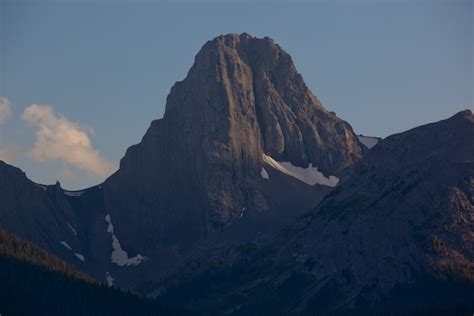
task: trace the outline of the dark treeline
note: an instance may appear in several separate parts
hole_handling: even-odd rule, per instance
[[[4,231],[0,231],[0,312],[1,316],[20,315],[185,315],[189,313],[172,308],[165,307],[151,300],[120,291],[95,282],[90,276],[79,271],[65,262],[28,242],[14,236]]]
[[[76,279],[82,280],[89,283],[97,282],[93,278],[85,273],[78,270],[72,265],[37,246],[31,242],[18,237],[4,230],[0,229],[0,254],[8,258],[15,258],[21,261],[25,261],[43,268],[49,271],[55,271]]]

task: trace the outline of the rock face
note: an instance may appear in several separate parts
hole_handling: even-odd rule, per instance
[[[364,314],[369,311],[392,312],[443,312],[452,313],[472,310],[474,303],[474,154],[474,115],[469,111],[463,111],[446,120],[416,128],[384,139],[370,151],[350,178],[324,198],[318,206],[290,229],[283,232],[273,240],[260,242],[205,255],[208,264],[191,265],[180,268],[179,273],[169,278],[174,284],[164,297],[169,301],[183,303],[183,296],[196,307],[205,302],[206,310],[218,313],[250,314],[264,311],[271,314],[271,307],[282,314],[301,313],[312,314],[347,311]],[[194,294],[189,289],[207,289]],[[153,293],[163,293],[165,280],[160,291]]]
[[[153,122],[140,144],[130,147],[121,162],[119,171],[105,182],[105,205],[120,224],[119,233],[132,244],[180,244],[184,245],[224,229],[245,211],[250,212],[270,212],[274,201],[262,188],[261,168],[265,165],[262,159],[263,152],[279,161],[286,161],[300,167],[306,167],[311,163],[327,176],[343,177],[362,156],[362,145],[348,124],[323,108],[319,101],[307,87],[295,68],[290,56],[269,38],[258,39],[246,34],[232,35],[218,37],[206,43],[197,55],[194,64],[184,80],[175,84],[168,97],[164,117]],[[143,232],[139,237],[137,231]]]

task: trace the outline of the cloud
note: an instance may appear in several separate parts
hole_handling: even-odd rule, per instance
[[[7,145],[9,146],[0,147],[0,159],[9,164],[14,164],[16,161],[17,156],[19,148],[17,145]]]
[[[8,99],[4,97],[0,97],[0,125],[1,125],[7,121],[11,116],[11,103]]]
[[[22,119],[38,129],[36,135],[36,140],[34,146],[30,152],[30,156],[34,159],[40,161],[47,161],[56,160],[85,170],[98,177],[104,177],[109,175],[115,170],[115,166],[110,162],[103,158],[98,151],[93,148],[91,141],[87,133],[90,129],[82,126],[78,123],[72,122],[62,115],[56,116],[51,106],[43,105],[33,104],[26,108],[22,115]]]

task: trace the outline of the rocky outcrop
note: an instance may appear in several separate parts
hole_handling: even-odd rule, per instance
[[[164,117],[153,122],[140,144],[130,147],[121,161],[120,168],[104,185],[106,206],[118,224],[118,232],[128,244],[177,244],[186,245],[225,229],[245,210],[249,213],[268,213],[274,207],[274,200],[262,187],[261,169],[265,165],[261,158],[264,153],[279,161],[291,162],[294,166],[307,167],[310,163],[327,176],[343,177],[362,156],[363,149],[350,125],[322,107],[319,101],[306,86],[288,54],[270,38],[258,39],[247,34],[218,36],[203,46],[186,78],[174,85],[168,97]]]
[[[474,299],[474,145],[474,117],[471,111],[463,111],[448,119],[387,137],[370,151],[350,178],[324,198],[316,208],[292,227],[270,241],[259,241],[220,252],[209,252],[169,278],[171,286],[166,291],[165,280],[160,283],[160,290],[151,293],[164,295],[167,300],[181,304],[183,295],[196,306],[206,301],[206,310],[221,313],[245,314],[263,312],[269,313],[276,312],[285,314],[298,313],[314,314],[345,311],[353,314],[371,312],[430,312],[450,314],[472,311]],[[187,289],[200,287],[202,281],[208,290],[193,294]],[[219,291],[218,300],[211,299]]]

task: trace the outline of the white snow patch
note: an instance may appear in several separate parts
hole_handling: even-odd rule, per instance
[[[78,253],[74,253],[71,247],[66,241],[60,241],[61,244],[70,251],[73,252],[74,254],[79,260],[84,261],[84,255]]]
[[[69,222],[67,222],[67,224],[70,229],[74,234],[76,237],[78,235],[77,232]]]
[[[110,214],[107,214],[105,217],[105,219],[108,224],[107,231],[108,233],[112,233],[112,235],[114,231],[113,227],[113,223],[112,225]]]
[[[71,251],[72,251],[72,249],[69,244],[65,241],[61,241],[60,243],[66,248]]]
[[[311,162],[307,168],[304,168],[295,166],[290,162],[279,162],[275,160],[271,157],[263,154],[263,161],[275,169],[279,171],[295,178],[310,185],[320,184],[332,187],[336,186],[339,180],[338,178],[332,175],[328,177],[326,177],[319,171],[317,166],[313,166]]]
[[[358,135],[358,138],[362,144],[363,144],[370,149],[376,145],[380,140],[380,139],[376,137],[372,137],[360,135]]]
[[[139,254],[134,257],[129,258],[127,252],[121,248],[121,245],[118,239],[114,233],[114,230],[110,215],[108,213],[105,217],[106,222],[108,223],[107,232],[112,235],[112,246],[113,250],[111,256],[111,262],[116,264],[120,266],[128,266],[132,265],[135,266],[148,258]]]
[[[262,166],[260,174],[263,179],[267,179],[268,181],[269,177],[268,173]]]
[[[106,280],[107,286],[112,287],[114,283],[114,278],[108,273],[110,272],[106,272]]]
[[[70,196],[76,197],[83,196],[81,195],[85,192],[83,191],[64,191],[64,194]]]
[[[245,207],[241,209],[241,212],[238,218],[239,218],[239,219],[243,217],[244,213],[247,209],[246,207]]]

